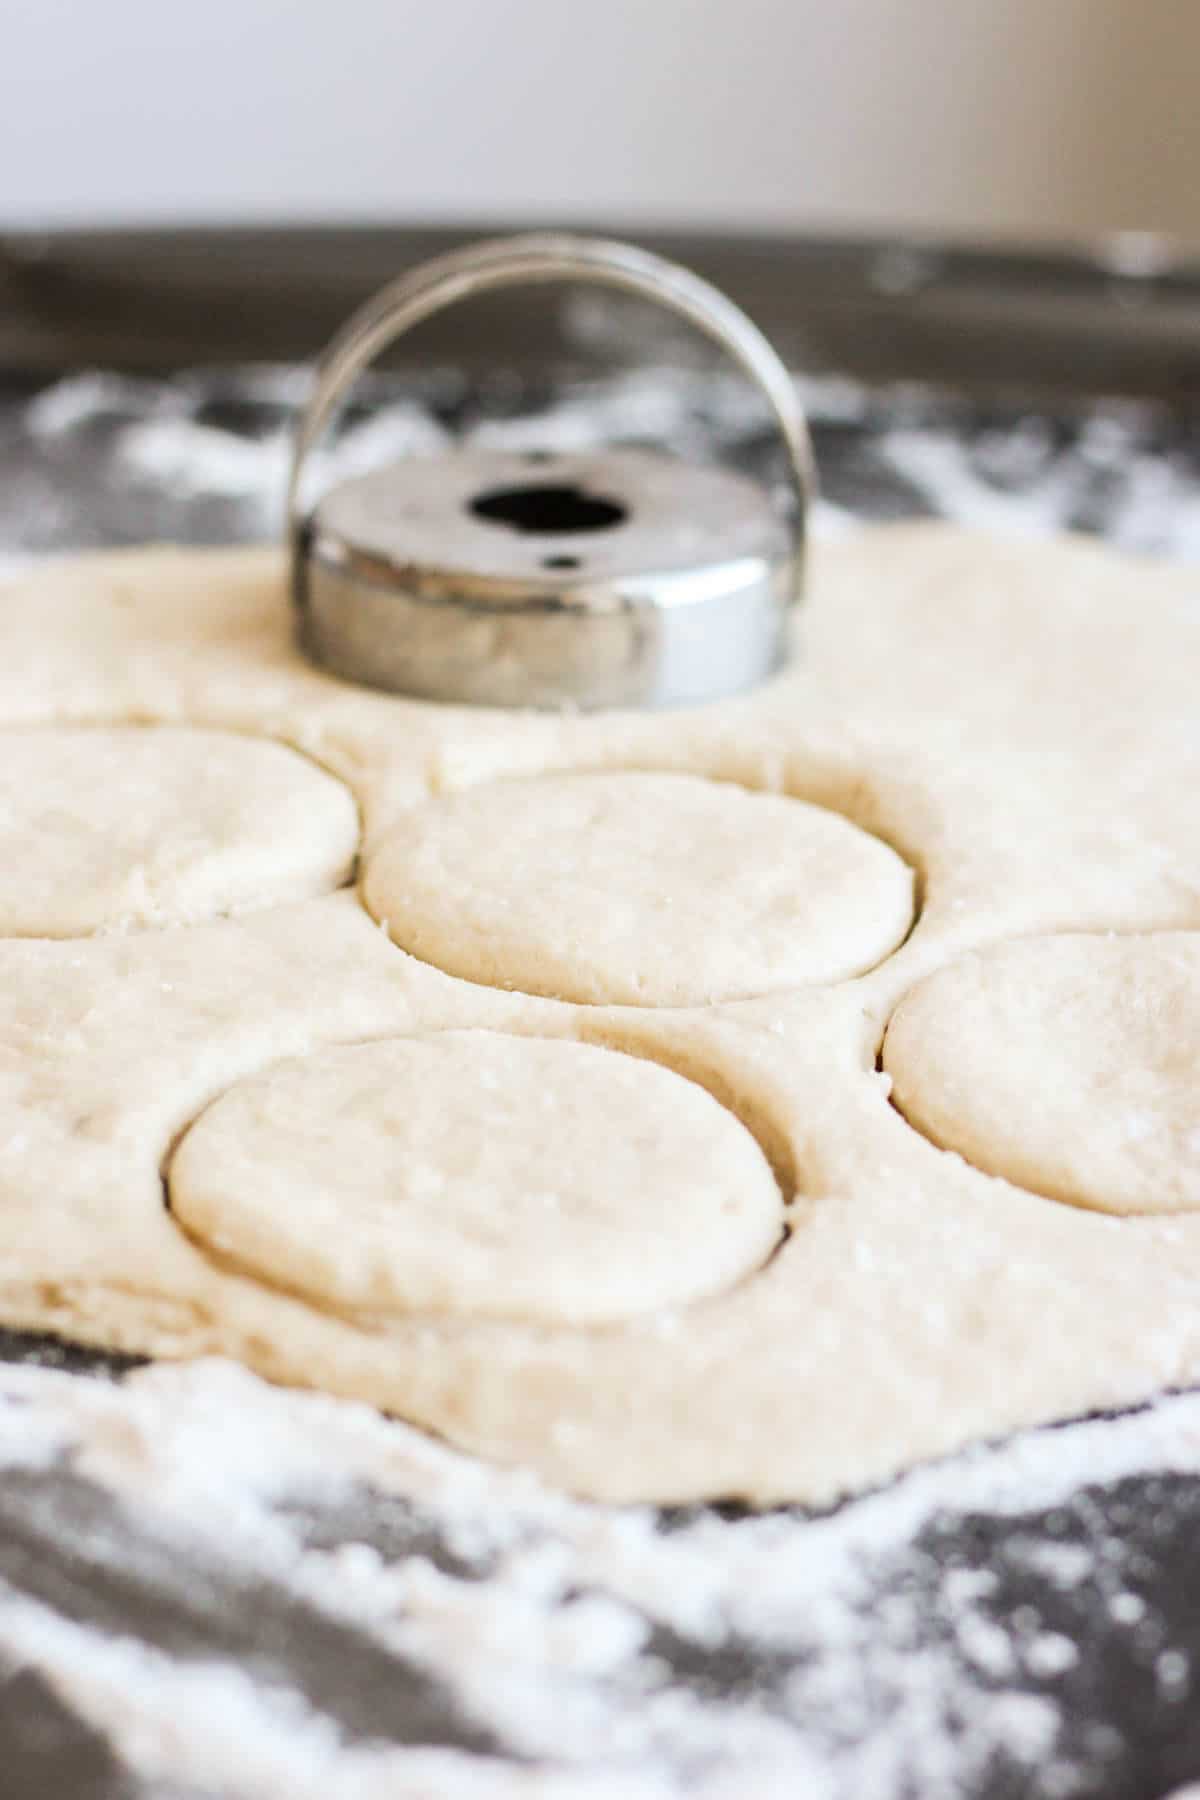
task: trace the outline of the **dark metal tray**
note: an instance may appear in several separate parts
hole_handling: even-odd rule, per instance
[[[1027,531],[1073,526],[1137,547],[1200,557],[1200,271],[1127,244],[1103,260],[889,244],[657,239],[727,285],[805,368],[827,510],[822,522],[929,512]],[[863,1695],[816,1712],[789,1699],[791,1670],[763,1645],[658,1632],[653,1645],[671,1691],[716,1707],[739,1695],[779,1718],[813,1760],[815,1795],[848,1800],[843,1750],[895,1738],[898,1697],[877,1682],[871,1637],[924,1663],[956,1658],[954,1681],[938,1690],[937,1765],[894,1748],[868,1789],[871,1799],[1096,1795],[1149,1800],[1200,1774],[1200,1715],[1189,1673],[1200,1666],[1200,1486],[1191,1475],[1153,1467],[1118,1479],[1083,1480],[1053,1515],[948,1510],[872,1573],[864,1604]],[[468,234],[370,231],[105,235],[5,242],[0,306],[0,556],[157,538],[219,543],[273,534],[286,430],[299,386],[287,369],[233,365],[309,354],[356,299],[411,257]],[[181,1666],[211,1658],[296,1695],[347,1744],[456,1745],[525,1766],[515,1745],[482,1729],[424,1672],[248,1561],[244,1544],[221,1557],[183,1536],[164,1542],[139,1510],[64,1467],[0,1484],[0,1793],[123,1800],[167,1790],[135,1781],[99,1733],[5,1649],[5,1590],[104,1636],[130,1635]],[[387,412],[436,430],[519,432],[523,412],[633,441],[649,435],[764,470],[774,454],[769,431],[719,374],[649,319],[630,337],[629,314],[551,303],[534,329],[499,309],[487,331],[450,326],[424,348],[425,361],[369,381],[340,429],[350,436]],[[419,1514],[365,1491],[326,1499],[298,1493],[283,1506],[302,1547],[366,1542],[390,1565],[419,1554],[467,1582],[473,1572]],[[981,1760],[968,1726],[985,1699],[1016,1693],[1052,1704],[1055,1740],[1037,1761],[995,1742]],[[947,1581],[984,1578],[980,1613],[1014,1654],[1008,1675],[949,1640]],[[1115,1622],[1103,1581],[1068,1583],[1018,1550],[1033,1539],[1086,1551],[1094,1567],[1116,1567],[1141,1623],[1133,1631]],[[121,1375],[122,1363],[12,1335],[0,1339],[4,1361],[52,1361],[83,1381]],[[1030,1668],[1017,1654],[1032,1615],[1072,1648],[1059,1668]],[[661,1516],[664,1541],[703,1515],[735,1535],[746,1523],[728,1508]],[[614,372],[633,350],[662,371],[648,377]],[[1069,1466],[1077,1428],[1050,1435]],[[781,1531],[810,1529],[799,1509],[779,1515]],[[670,1766],[681,1794],[705,1771]],[[900,1597],[908,1640],[893,1643]]]
[[[710,277],[748,310],[798,368],[849,374],[872,383],[896,379],[938,382],[978,394],[1003,389],[1087,397],[1101,391],[1195,401],[1200,395],[1200,258],[1175,251],[1163,240],[1129,234],[1071,251],[1029,247],[995,248],[887,238],[725,236],[639,231],[628,234]],[[460,228],[296,227],[0,234],[0,368],[55,370],[92,366],[163,370],[186,364],[307,358],[356,305],[400,268],[486,232]],[[458,367],[543,369],[559,355],[625,355],[626,329],[605,330],[609,305],[565,307],[552,295],[497,296],[440,316],[404,351],[410,361],[446,360]]]

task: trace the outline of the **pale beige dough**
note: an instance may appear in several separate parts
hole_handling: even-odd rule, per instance
[[[128,727],[123,729],[39,729],[0,731],[0,936],[74,937],[100,930],[190,923],[211,916],[328,891],[350,878],[358,845],[358,817],[353,798],[341,784],[287,748],[226,732]]]
[[[398,840],[424,802],[469,798],[481,823],[478,862],[493,870],[512,949],[540,907],[546,846],[505,863],[500,810],[577,772],[581,782],[670,771],[749,822],[772,791],[783,818],[827,821],[831,877],[844,879],[849,845],[875,856],[878,880],[843,890],[848,914],[888,940],[853,950],[806,911],[765,976],[757,923],[734,953],[715,927],[682,957],[653,950],[636,972],[670,971],[696,1004],[579,1004],[526,993],[506,953],[483,980],[464,981],[394,945],[351,889],[280,906],[285,842],[248,783],[264,860],[258,910],[184,929],[0,942],[0,1320],[151,1355],[231,1354],[271,1377],[369,1401],[475,1451],[607,1500],[830,1500],[924,1458],[1030,1423],[1127,1403],[1200,1379],[1200,1211],[1124,1217],[1094,1209],[1098,1195],[1137,1212],[1185,1192],[1193,1152],[1183,1124],[1118,1150],[1087,1083],[1118,1064],[1159,1121],[1176,1120],[1170,1046],[1195,1028],[1184,993],[1200,927],[1199,575],[1072,542],[1012,543],[927,525],[879,528],[814,551],[799,663],[755,694],[693,712],[560,718],[431,707],[356,690],[313,671],[296,653],[280,553],[151,551],[64,561],[0,596],[0,729],[190,725],[289,744],[342,781],[362,811],[369,878],[402,903]],[[236,1183],[236,1204],[276,1227],[256,1276],[243,1247],[205,1248],[162,1204],[175,1144],[203,1141],[288,1058],[319,1074],[346,1046],[467,1031],[627,1053],[649,1100],[667,1068],[713,1095],[725,1143],[755,1138],[773,1163],[790,1234],[774,1255],[759,1249],[703,1298],[646,1306],[604,1323],[562,1322],[551,1287],[535,1284],[542,1238],[522,1225],[505,1248],[542,1317],[494,1317],[499,1290],[455,1289],[460,1311],[433,1305],[432,1274],[408,1304],[351,1306],[310,1252],[348,1269],[376,1230],[303,1183],[299,1148],[327,1112],[250,1147],[260,1184]],[[939,1148],[900,1114],[875,1059],[897,1009],[890,1059],[944,968],[950,997],[976,954],[982,983],[992,954],[1047,958],[1004,1018],[1032,1049],[1002,1059],[998,1032],[945,1048],[982,1072],[969,1104],[985,1101],[1006,1180]],[[645,1255],[647,1283],[663,1275],[663,1213],[633,1219],[582,1131],[544,1166],[592,1161],[589,1191],[615,1222],[608,1291]],[[1093,1186],[1091,1208],[1045,1198],[1060,1104],[1087,1145],[1070,1156]],[[720,919],[727,881],[745,898],[739,862],[710,859],[692,821],[686,882]],[[662,871],[674,865],[654,806],[656,873],[609,886],[662,908],[654,945],[677,936]],[[688,1209],[712,1209],[707,1177],[672,1195],[673,1251],[689,1269]],[[541,911],[558,966],[537,984],[556,992],[563,967],[596,969]],[[1043,954],[1019,940],[1091,933],[1064,1002],[1061,936]],[[784,832],[747,830],[755,882],[769,854],[791,862]],[[754,1000],[711,999],[711,981],[736,966]],[[1046,1153],[1018,1167],[1025,1111],[1036,1115]],[[909,893],[904,862],[917,872],[921,915],[902,945]],[[1074,1007],[1087,1055],[1061,1058]],[[532,1130],[541,1089],[529,1081],[521,1108]],[[639,1088],[626,1110],[631,1133],[646,1121]],[[703,1123],[693,1133],[707,1171],[714,1140]],[[787,877],[785,906],[817,892]],[[387,1249],[380,1262],[400,1282],[404,1258]]]
[[[577,773],[494,784],[441,799],[403,815],[367,866],[365,900],[399,945],[448,972],[472,981],[585,1003],[652,1005],[702,1004],[845,978],[872,966],[897,945],[912,922],[912,874],[894,851],[832,812],[787,798],[681,774]]]
[[[1064,936],[1007,944],[952,964],[917,987],[901,1004],[884,1041],[883,1065],[893,1080],[893,1101],[916,1128],[981,1169],[1059,1201],[1118,1214],[1200,1211],[1200,936],[1169,933],[1147,937]]]
[[[653,1064],[592,1046],[474,1031],[338,1047],[230,1088],[186,1133],[169,1167],[173,1214],[197,1239],[252,1272],[323,1303],[352,1310],[420,1311],[565,1324],[601,1323],[698,1298],[730,1285],[766,1260],[782,1234],[782,1198],[764,1155],[749,1132],[701,1088]]]

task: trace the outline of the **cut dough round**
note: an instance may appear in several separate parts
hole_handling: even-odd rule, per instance
[[[900,1006],[886,1035],[883,1058],[897,1106],[918,1130],[980,1168],[1047,1197],[1082,1207],[1123,1214],[1200,1211],[1200,935],[1167,933],[1141,938],[1062,936],[1016,942],[955,963],[919,985]]]
[[[423,960],[474,982],[584,1003],[691,1006],[853,977],[877,963],[903,939],[912,919],[912,873],[894,851],[833,812],[799,801],[683,774],[580,773],[507,781],[467,790],[416,808],[399,821],[366,870],[365,902],[398,944]]]
[[[172,1162],[169,1184],[172,1212],[189,1234],[243,1268],[331,1308],[428,1311],[551,1323],[594,1324],[688,1301],[727,1287],[766,1259],[782,1233],[782,1196],[754,1137],[702,1088],[655,1064],[592,1046],[474,1030],[333,1048],[240,1083],[213,1104],[185,1134]]]
[[[0,936],[74,937],[105,929],[190,923],[224,913],[312,896],[343,884],[352,872],[359,836],[357,809],[347,789],[297,754],[272,742],[219,731],[134,726],[115,728],[54,728],[8,731],[0,739]]]

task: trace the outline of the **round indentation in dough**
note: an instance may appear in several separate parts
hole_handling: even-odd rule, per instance
[[[558,1324],[597,1324],[696,1299],[727,1287],[766,1260],[782,1233],[782,1197],[763,1153],[749,1131],[702,1088],[655,1063],[579,1043],[471,1030],[331,1048],[239,1083],[217,1100],[183,1136],[170,1166],[168,1199],[175,1218],[192,1237],[251,1273],[333,1309],[420,1311]]]
[[[902,940],[912,920],[912,873],[895,852],[836,813],[798,800],[681,774],[619,772],[570,774],[510,780],[472,788],[415,808],[399,820],[366,869],[365,902],[401,947],[447,972],[474,982],[583,1003],[691,1006],[851,977],[876,964]]]
[[[900,1005],[884,1039],[883,1066],[893,1079],[892,1100],[910,1123],[942,1148],[957,1151],[973,1166],[1054,1200],[1119,1214],[1200,1210],[1200,935],[1165,933],[1142,937],[1057,936],[1014,942],[959,961],[919,984]]]
[[[111,728],[48,728],[13,730],[0,734],[0,936],[75,937],[106,929],[179,924],[330,891],[350,878],[360,830],[355,802],[344,786],[299,755],[274,742],[216,730],[130,726]]]

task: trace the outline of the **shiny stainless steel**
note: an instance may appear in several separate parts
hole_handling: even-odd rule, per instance
[[[645,706],[694,703],[758,683],[781,662],[794,573],[789,533],[761,486],[733,472],[694,467],[646,450],[538,457],[465,451],[446,456],[414,458],[335,487],[317,510],[306,544],[304,634],[312,654],[331,671],[355,681],[434,700],[504,706]],[[473,513],[472,500],[508,489],[528,494],[532,475],[541,489],[574,491],[624,514],[617,523],[590,531],[524,532]]]
[[[686,270],[631,246],[558,234],[537,234],[479,244],[436,259],[392,282],[347,321],[318,364],[314,391],[296,434],[286,520],[301,640],[316,659],[349,679],[425,698],[503,706],[647,706],[700,702],[763,680],[783,660],[788,610],[800,597],[806,516],[814,490],[811,446],[793,380],[765,338],[728,298]],[[438,309],[482,290],[528,282],[596,281],[655,300],[711,337],[758,382],[788,451],[790,505],[785,510],[760,486],[732,473],[695,468],[649,453],[530,460],[459,455],[412,460],[334,489],[308,510],[303,486],[307,459],[353,380],[387,345]],[[552,515],[533,526],[472,511],[485,490],[550,488],[611,500],[611,523],[585,530],[564,528]]]

